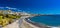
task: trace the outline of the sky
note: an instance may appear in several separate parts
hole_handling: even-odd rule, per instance
[[[7,7],[5,6],[16,8],[21,8],[21,10],[31,13],[38,14],[60,14],[60,0],[0,0],[0,7]]]

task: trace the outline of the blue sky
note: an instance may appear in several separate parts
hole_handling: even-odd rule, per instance
[[[30,11],[28,12],[32,13],[39,14],[37,13],[42,14],[40,13],[45,14],[50,14],[48,13],[56,14],[60,13],[60,0],[0,0],[0,6],[4,7],[8,6],[8,7],[21,8],[21,10],[23,10],[27,12]]]

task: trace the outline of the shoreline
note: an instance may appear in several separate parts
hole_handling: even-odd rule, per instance
[[[35,26],[35,27],[39,27],[40,28],[45,27],[45,25],[34,22],[31,21],[27,19],[25,19],[26,22]]]
[[[31,27],[36,28],[40,28],[30,23],[23,19],[23,23],[28,24],[28,26],[31,26],[29,28]],[[29,17],[28,16],[28,18],[29,18]]]
[[[28,23],[33,25],[37,27],[44,28],[60,28],[59,26],[55,27],[56,26],[50,26],[42,24],[40,24],[30,21],[29,18],[26,18],[25,21],[28,22]]]

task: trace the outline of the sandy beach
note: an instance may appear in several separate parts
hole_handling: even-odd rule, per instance
[[[32,24],[31,24],[25,21],[25,20],[23,20],[23,23],[26,24],[26,25],[24,25],[26,28],[39,28],[39,27],[37,27]],[[27,25],[27,26],[26,25]]]
[[[38,28],[40,27],[35,26],[32,24],[31,24],[24,20],[25,19],[24,17],[23,22],[21,26],[21,28]],[[31,16],[27,16],[27,18],[31,17]],[[34,16],[32,16],[32,17],[33,17]],[[22,27],[22,26],[23,26],[24,27]]]

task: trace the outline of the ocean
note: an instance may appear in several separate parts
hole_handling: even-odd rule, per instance
[[[49,26],[60,26],[60,15],[44,15],[42,16],[37,16],[30,18],[30,20],[37,23],[41,23]]]

